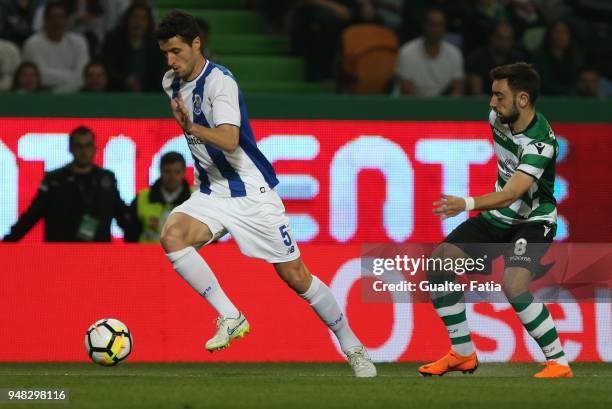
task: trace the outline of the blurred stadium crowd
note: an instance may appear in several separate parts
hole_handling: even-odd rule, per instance
[[[185,9],[199,17],[206,55],[234,71],[249,90],[272,92],[328,92],[432,96],[445,95],[486,95],[489,89],[488,71],[495,66],[520,61],[533,62],[542,77],[542,95],[555,96],[612,97],[612,1],[606,0],[185,0],[52,0],[0,0],[0,90],[19,92],[159,92],[165,61],[152,36],[155,23],[172,8]],[[266,75],[276,77],[277,82],[266,82]]]

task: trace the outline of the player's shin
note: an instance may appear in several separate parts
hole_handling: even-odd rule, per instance
[[[330,328],[337,338],[343,351],[346,353],[353,348],[358,347],[362,345],[351,329],[334,296],[329,287],[319,280],[316,276],[312,275],[312,281],[307,291],[299,295],[306,300],[324,323]]]
[[[222,316],[228,318],[233,318],[238,317],[240,313],[224,292],[213,272],[205,261],[194,248],[190,246],[184,249],[166,254],[177,273],[183,277],[189,284],[193,288],[206,299],[215,310]]]
[[[527,331],[536,341],[542,350],[547,360],[555,360],[558,364],[567,366],[568,362],[566,358],[552,318],[546,306],[542,303],[538,302],[534,302],[533,296],[530,292],[526,292],[511,300],[511,304]]]
[[[435,309],[438,315],[442,320],[447,330],[451,343],[451,349],[461,356],[468,356],[475,352],[471,337],[466,315],[466,310],[463,291],[452,290],[452,286],[455,282],[454,275],[445,275],[433,273],[429,275],[430,291],[430,296]]]

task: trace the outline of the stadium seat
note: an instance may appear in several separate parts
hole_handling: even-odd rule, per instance
[[[237,79],[239,83],[246,82],[272,82],[295,81],[299,82],[304,80],[304,64],[301,58],[291,57],[265,56],[229,56],[217,55],[214,60],[231,70]]]
[[[190,9],[185,8],[184,11],[189,13],[197,18],[201,18],[208,22],[212,28],[214,34],[227,33],[236,34],[260,33],[264,31],[266,25],[265,18],[260,14],[254,11],[248,10],[232,10],[202,9],[198,8]],[[172,10],[171,8],[159,8],[159,17],[162,18]]]
[[[348,78],[348,91],[352,93],[367,94],[375,94],[384,93],[387,89],[394,76],[396,59],[399,46],[399,40],[393,31],[382,26],[369,24],[359,24],[347,28],[342,34],[343,58],[343,69],[345,77]]]
[[[300,94],[326,94],[333,93],[335,86],[332,82],[309,82],[295,81],[289,82],[273,81],[257,82],[241,81],[240,86],[241,90],[246,93],[268,93],[293,95]]]
[[[229,55],[289,55],[289,41],[287,37],[282,35],[271,35],[263,34],[259,35],[241,34],[220,34],[218,35],[212,35],[210,40],[211,48],[216,54]]]

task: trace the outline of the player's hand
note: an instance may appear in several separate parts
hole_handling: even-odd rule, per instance
[[[180,92],[175,98],[171,100],[171,106],[172,112],[175,118],[183,130],[188,133],[191,128],[193,124],[190,118],[181,96]]]
[[[433,203],[434,208],[433,213],[439,216],[441,220],[453,217],[465,210],[466,206],[466,202],[462,197],[458,197],[444,194],[441,194],[441,199]]]

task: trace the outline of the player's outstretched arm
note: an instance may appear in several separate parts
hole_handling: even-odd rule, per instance
[[[191,120],[180,94],[170,101],[171,103],[172,113],[184,132],[220,149],[231,153],[238,147],[239,141],[239,127],[228,124],[223,124],[213,128],[209,128],[195,124]]]
[[[534,178],[532,176],[520,171],[516,171],[501,191],[495,192],[472,198],[465,198],[443,194],[440,200],[433,203],[434,207],[433,213],[439,215],[441,219],[453,217],[462,212],[468,210],[489,210],[505,208],[509,206],[525,194],[534,182]]]

